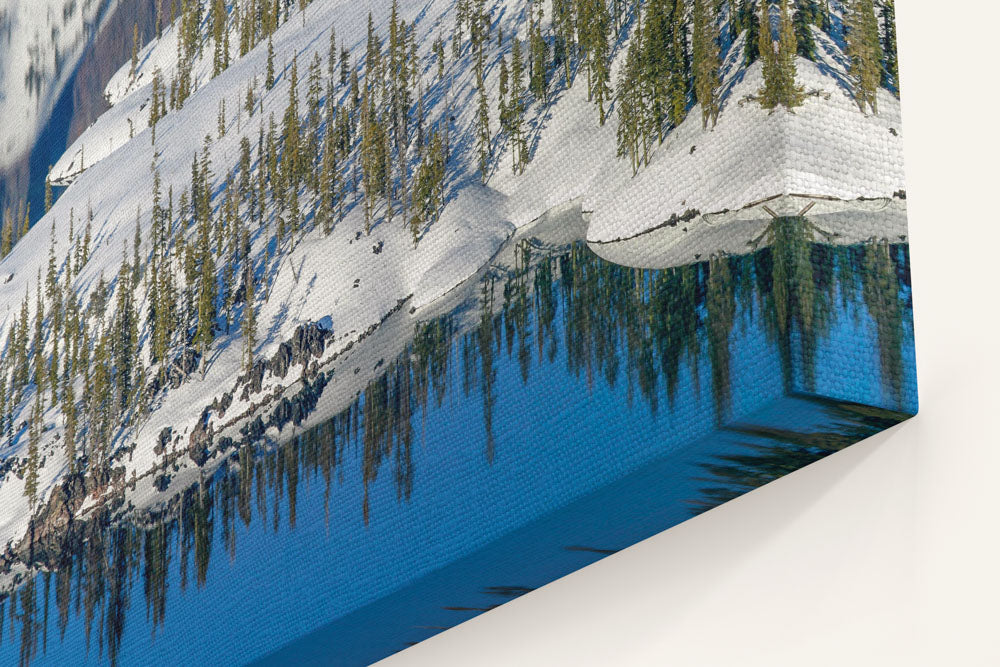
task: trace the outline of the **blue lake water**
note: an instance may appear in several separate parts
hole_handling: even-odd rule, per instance
[[[168,511],[127,522],[91,521],[36,575],[3,600],[0,660],[36,664],[200,664],[287,663],[363,664],[376,660],[897,423],[917,410],[907,247],[882,241],[832,247],[792,233],[781,244],[741,257],[722,257],[686,267],[653,271],[621,267],[599,259],[582,242],[555,247],[520,239],[514,266],[499,266],[474,279],[448,313],[417,321],[401,355],[382,364],[354,402],[289,443],[244,443],[221,469],[186,491]]]

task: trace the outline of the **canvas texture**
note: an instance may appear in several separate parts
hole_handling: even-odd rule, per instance
[[[345,2],[341,0],[108,0],[86,3],[0,1],[0,193],[3,221],[0,256],[0,661],[28,665],[369,664],[884,430],[918,411],[893,0],[456,0]]]

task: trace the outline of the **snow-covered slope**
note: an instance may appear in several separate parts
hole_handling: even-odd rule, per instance
[[[805,195],[849,201],[861,198],[891,199],[906,188],[902,154],[902,132],[899,100],[885,89],[878,90],[878,115],[862,114],[845,84],[846,79],[842,51],[825,35],[816,29],[817,63],[797,57],[797,81],[808,94],[803,105],[792,112],[780,108],[769,114],[751,99],[764,84],[760,61],[745,69],[739,62],[743,54],[733,48],[727,63],[724,108],[716,126],[708,131],[702,129],[701,114],[697,106],[656,151],[649,165],[620,187],[597,188],[585,208],[594,212],[588,232],[588,241],[605,242],[626,239],[663,226],[692,211],[702,215],[741,210],[781,195]],[[758,211],[754,218],[767,219],[765,212]]]
[[[450,54],[456,6],[452,0],[406,0],[399,3],[399,15],[415,32],[426,126],[449,132],[450,146],[443,213],[422,231],[417,245],[401,215],[388,222],[383,202],[377,202],[371,234],[366,234],[359,192],[348,194],[345,216],[328,236],[314,224],[315,199],[307,187],[302,193],[303,232],[278,244],[275,235],[277,211],[269,208],[262,226],[246,221],[246,207],[238,210],[250,230],[251,262],[258,281],[256,358],[268,358],[304,323],[319,323],[331,332],[320,365],[354,344],[403,302],[418,312],[477,271],[515,230],[570,202],[592,213],[588,237],[596,242],[634,236],[692,208],[704,213],[737,209],[774,195],[801,193],[846,199],[890,196],[900,189],[898,102],[883,90],[879,116],[864,116],[847,94],[837,45],[825,40],[819,65],[799,59],[799,78],[812,95],[797,112],[767,112],[744,98],[760,88],[760,67],[742,68],[736,43],[728,54],[722,114],[715,130],[703,131],[697,109],[653,151],[652,162],[634,177],[628,162],[618,159],[614,108],[602,127],[584,81],[568,88],[554,75],[547,103],[531,102],[525,113],[532,159],[522,174],[513,174],[507,137],[497,134],[500,60],[510,55],[510,36],[527,37],[527,2],[495,0],[484,3],[494,24],[483,54],[493,153],[485,184],[479,172],[476,145],[476,77],[467,36],[459,59]],[[241,138],[255,146],[272,113],[279,123],[289,98],[291,62],[297,58],[301,115],[307,66],[318,53],[325,69],[331,28],[355,67],[363,68],[370,11],[376,32],[386,40],[390,3],[314,0],[301,16],[296,9],[273,35],[276,81],[270,91],[263,88],[268,55],[266,40],[214,78],[207,17],[201,27],[206,46],[191,70],[195,93],[158,122],[154,136],[147,124],[154,69],[169,81],[178,67],[177,25],[142,49],[135,74],[126,62],[106,88],[112,108],[78,138],[52,169],[55,182],[69,185],[52,209],[0,263],[0,341],[6,341],[27,293],[32,318],[36,283],[46,273],[50,232],[61,281],[67,268],[71,217],[78,235],[89,210],[93,211],[92,255],[72,284],[76,300],[85,305],[101,277],[112,280],[131,248],[138,218],[144,259],[149,258],[154,163],[162,179],[161,193],[174,192],[175,219],[170,223],[192,241],[196,231],[179,210],[179,194],[190,186],[192,161],[209,142],[214,215],[220,216],[227,176],[239,166]],[[155,447],[167,426],[185,442],[199,428],[203,409],[233,390],[242,371],[243,351],[239,324],[245,307],[236,308],[234,327],[222,330],[207,350],[204,372],[191,374],[181,385],[154,393],[142,418],[114,430],[112,450],[130,453],[115,460],[125,479],[147,475],[156,467]],[[38,495],[43,498],[69,470],[59,442],[66,429],[60,409],[49,406],[45,414]],[[0,482],[0,544],[24,535],[30,511],[23,478],[9,473]],[[28,446],[26,421],[36,399],[30,390],[13,409],[18,436],[0,451],[5,459],[24,460]],[[226,410],[227,422],[287,388],[297,377],[268,378],[259,395],[237,400]],[[446,37],[447,66],[440,77],[431,44],[440,36]],[[349,86],[337,84],[327,104],[348,106]],[[257,98],[252,115],[242,107],[247,88],[255,78]],[[623,37],[613,55],[612,76],[621,68],[627,39]],[[141,362],[150,364],[149,332],[143,319]],[[149,295],[142,286],[137,293],[138,313],[149,311]],[[358,150],[340,166],[344,174],[357,173]],[[236,23],[230,16],[230,44],[239,44]],[[225,133],[219,134],[218,114],[224,102]],[[210,424],[222,424],[222,416],[209,410]],[[76,379],[76,395],[84,395],[82,380]]]

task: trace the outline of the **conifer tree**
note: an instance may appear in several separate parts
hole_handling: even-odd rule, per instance
[[[244,108],[247,113],[248,117],[252,117],[256,107],[255,90],[257,83],[256,75],[247,89],[244,104]]]
[[[778,41],[776,46],[772,36],[770,4],[767,0],[763,0],[761,6],[759,50],[763,61],[763,74],[764,84],[758,93],[762,107],[771,111],[779,105],[791,110],[802,104],[805,96],[803,88],[796,83],[796,42],[788,4],[788,0],[780,0],[779,15]]]
[[[618,117],[617,140],[617,157],[628,156],[634,176],[638,171],[642,155],[645,150],[645,141],[642,130],[642,119],[645,114],[642,104],[641,83],[640,79],[642,71],[640,48],[640,39],[637,37],[630,42],[623,71],[617,86],[617,109]]]
[[[32,408],[29,429],[29,442],[27,466],[25,476],[24,496],[28,497],[30,505],[33,509],[38,499],[39,469],[39,448],[41,436],[42,409],[39,397]]]
[[[55,221],[53,221],[50,230],[50,241],[48,255],[48,262],[46,276],[46,295],[50,300],[55,297],[57,290],[57,264],[55,252],[55,244],[56,240],[55,227]]]
[[[206,367],[206,351],[214,339],[215,321],[217,316],[216,303],[217,298],[215,261],[212,250],[210,230],[210,220],[206,217],[199,220],[196,251],[197,255],[198,277],[197,324],[194,342],[201,355],[201,365],[203,373]]]
[[[139,43],[139,35],[137,22],[134,22],[133,29],[130,74],[130,79],[134,80],[137,75]]]
[[[64,417],[64,451],[69,472],[72,476],[76,470],[76,450],[77,414],[73,384],[71,381],[64,382],[62,409]]]
[[[83,243],[81,250],[81,266],[85,266],[89,259],[90,246],[91,240],[91,231],[93,219],[93,210],[88,202],[88,214]]]
[[[547,87],[547,46],[541,31],[541,25],[543,14],[541,3],[536,0],[532,0],[529,7],[530,19],[528,43],[530,66],[529,88],[534,98],[540,101],[545,100]]]
[[[740,22],[746,30],[746,37],[744,41],[744,65],[748,67],[758,60],[761,56],[760,46],[761,42],[761,26],[760,15],[755,7],[758,1],[765,9],[769,0],[740,0]]]
[[[703,129],[707,128],[709,121],[715,126],[720,111],[719,90],[721,86],[719,41],[720,37],[717,19],[714,8],[709,0],[694,0],[693,9],[693,63],[696,99],[702,108]]]
[[[283,129],[282,138],[284,149],[282,161],[285,181],[292,191],[296,191],[303,173],[303,167],[300,163],[300,127],[298,113],[297,86],[297,56],[294,56],[290,74],[289,100],[283,118]]]
[[[485,91],[485,86],[481,67],[477,67],[476,72],[478,93],[477,100],[476,132],[479,167],[482,181],[485,183],[488,177],[489,161],[492,153],[488,103]]]
[[[90,382],[92,386],[88,393],[90,397],[89,433],[91,455],[96,463],[91,470],[96,474],[105,467],[107,461],[109,432],[111,420],[112,392],[110,369],[111,360],[109,352],[110,340],[108,331],[106,327],[100,332],[94,352],[93,364],[86,366],[88,370],[93,366],[93,376]]]
[[[686,116],[689,82],[686,59],[686,19],[683,0],[651,0],[647,6],[646,19],[642,29],[642,55],[643,69],[641,78],[648,93],[648,123],[655,128],[659,141],[664,139],[664,121],[669,122],[670,126],[677,127]]]
[[[900,88],[898,65],[897,45],[894,0],[883,0],[881,12],[882,22],[882,48],[885,60],[885,65],[883,70],[882,85],[893,90],[898,96]]]
[[[9,208],[5,208],[4,211],[2,231],[0,229],[0,258],[4,257],[10,253],[12,249],[14,241],[14,222]]]
[[[36,386],[37,395],[41,396],[45,388],[45,381],[47,377],[44,361],[44,333],[43,324],[45,316],[44,303],[41,289],[42,281],[40,271],[36,283],[36,304],[34,316],[34,332],[32,349],[33,371],[33,380]]]
[[[686,117],[690,84],[689,65],[689,55],[687,51],[688,37],[686,7],[685,0],[674,0],[671,16],[670,27],[670,69],[669,92],[669,119],[673,127],[678,127]]]
[[[520,42],[516,35],[512,41],[511,69],[510,78],[510,93],[507,108],[510,136],[510,142],[514,173],[519,174],[523,172],[527,162],[527,147],[523,129],[525,107],[524,102],[524,73]]]
[[[20,396],[23,390],[30,380],[30,374],[28,350],[29,289],[26,285],[24,298],[21,305],[20,315],[17,326],[17,331],[14,360],[13,383],[15,389],[14,394]]]
[[[214,44],[213,61],[213,78],[222,72],[225,68],[226,62],[226,58],[223,51],[224,47],[225,37],[228,31],[226,29],[226,20],[227,16],[225,0],[213,0],[212,5],[212,32]]]
[[[265,83],[265,87],[269,90],[273,88],[275,80],[274,53],[273,44],[270,35],[268,39],[266,72]]]
[[[251,265],[247,261],[244,272],[244,313],[242,324],[244,343],[244,371],[249,372],[254,362],[254,352],[256,345],[255,283],[254,273]]]
[[[110,340],[111,376],[115,391],[115,399],[112,417],[119,417],[125,413],[133,403],[133,393],[136,389],[134,375],[138,369],[137,349],[138,345],[137,317],[134,294],[133,270],[123,253],[123,259],[119,272],[115,288],[115,306],[112,321],[112,336]]]
[[[428,148],[418,168],[414,186],[414,204],[410,219],[410,229],[415,248],[425,225],[436,219],[444,203],[444,188],[446,153],[445,144],[441,132],[433,132],[428,143]]]
[[[801,56],[810,60],[814,60],[816,56],[816,45],[812,30],[812,26],[818,23],[820,13],[816,0],[795,0],[794,7],[793,23],[797,44],[797,53]]]
[[[44,202],[44,207],[46,214],[51,210],[53,202],[53,195],[52,186],[49,174],[47,174],[45,179]],[[51,172],[51,164],[48,171]]]
[[[847,31],[847,53],[850,63],[849,74],[854,90],[854,98],[863,113],[869,108],[874,115],[878,113],[877,93],[882,77],[882,60],[883,56],[878,23],[875,13],[873,0],[851,0],[845,4]]]
[[[445,57],[444,39],[440,34],[433,44],[432,49],[436,57],[438,79],[444,79]]]
[[[305,147],[305,154],[303,158],[306,180],[316,194],[319,187],[318,170],[320,163],[320,142],[319,131],[322,119],[320,106],[322,94],[322,85],[321,62],[317,52],[314,57],[309,69],[307,88],[306,112],[307,116],[305,131],[306,138]]]
[[[500,132],[509,132],[509,121],[507,107],[507,99],[509,88],[509,72],[506,58],[501,57],[500,68],[498,80],[498,107],[500,126]]]
[[[0,442],[7,431],[6,427],[8,420],[8,416],[10,412],[8,405],[7,388],[7,373],[6,364],[0,360]],[[10,340],[8,335],[8,351],[10,348]]]
[[[333,125],[328,122],[326,132],[324,136],[324,144],[320,177],[319,182],[319,193],[320,199],[316,215],[317,221],[324,233],[328,235],[333,231],[334,201],[336,197],[336,174],[337,170],[336,153],[336,148],[334,140],[335,132]]]
[[[600,125],[605,123],[605,104],[611,99],[610,80],[610,51],[609,36],[612,28],[610,15],[604,0],[581,0],[579,12],[579,28],[581,48],[585,51],[588,82],[588,98],[594,101],[598,108]]]

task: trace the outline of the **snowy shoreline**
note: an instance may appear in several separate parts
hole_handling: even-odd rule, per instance
[[[512,272],[520,242],[528,240],[548,246],[564,246],[584,238],[586,223],[577,203],[555,208],[519,230],[497,246],[494,253],[472,273],[418,306],[411,295],[399,300],[393,308],[356,338],[337,341],[316,357],[291,366],[285,379],[270,375],[259,391],[250,393],[249,400],[236,399],[221,415],[218,410],[219,395],[199,406],[189,406],[192,412],[213,413],[207,455],[197,462],[188,444],[189,430],[173,434],[167,451],[144,470],[135,469],[135,477],[120,476],[100,494],[67,499],[77,505],[71,520],[85,523],[110,508],[110,521],[144,522],[169,512],[186,489],[211,476],[228,463],[243,444],[253,441],[257,455],[265,455],[346,408],[378,373],[384,361],[394,359],[413,337],[416,325],[448,312],[457,312],[460,330],[472,329],[479,314],[469,305],[478,301],[479,279],[488,271]],[[30,570],[23,561],[31,546],[28,542],[54,538],[54,534],[31,534],[30,528],[23,536],[10,542],[0,565],[0,590],[15,589]],[[288,420],[282,427],[269,426],[260,436],[245,436],[240,432],[256,419],[268,420],[282,402],[314,389],[318,385],[320,394],[303,419]],[[43,506],[41,510],[48,520],[46,527],[57,532],[69,528],[61,507]],[[231,397],[248,383],[242,374],[228,393]],[[159,489],[157,476],[167,470],[169,483]],[[135,435],[138,443],[142,434],[154,435],[144,427]]]

